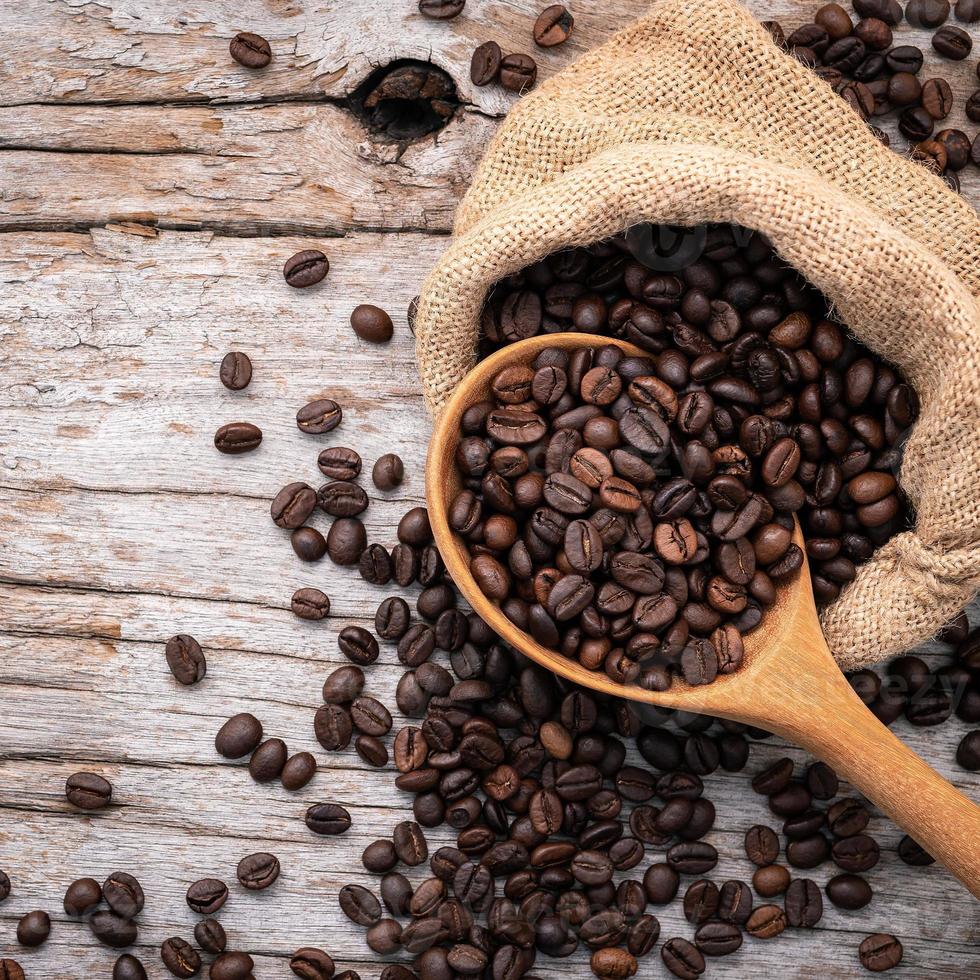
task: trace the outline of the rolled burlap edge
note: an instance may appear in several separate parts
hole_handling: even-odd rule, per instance
[[[727,148],[697,144],[636,143],[612,148],[502,206],[454,241],[423,285],[416,324],[417,352],[427,408],[436,415],[474,360],[480,312],[489,289],[497,281],[562,248],[593,243],[642,222],[694,225],[706,222],[732,222],[764,233],[782,257],[825,293],[859,340],[899,367],[920,395],[922,414],[907,443],[900,483],[917,510],[916,528],[893,539],[870,560],[822,617],[829,645],[843,667],[872,664],[928,638],[980,589],[980,313],[973,295],[943,262],[868,206],[809,171],[782,166]]]

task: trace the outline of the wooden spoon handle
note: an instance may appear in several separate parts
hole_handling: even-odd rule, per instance
[[[805,684],[796,686],[796,695],[786,691],[788,698],[796,701],[795,710],[780,710],[779,732],[822,759],[891,818],[955,876],[976,898],[980,899],[980,808],[931,768],[888,729],[863,704],[839,672],[813,680],[820,685],[820,715],[815,718],[812,712],[812,690],[804,692]]]

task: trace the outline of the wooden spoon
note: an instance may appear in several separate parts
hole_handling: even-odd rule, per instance
[[[465,541],[448,527],[447,511],[462,483],[453,457],[460,438],[460,418],[467,407],[489,397],[491,380],[505,366],[530,363],[544,347],[571,349],[616,344],[629,355],[649,356],[632,345],[608,338],[581,334],[556,334],[536,337],[507,346],[478,364],[462,381],[435,426],[427,460],[426,481],[429,518],[440,553],[453,580],[475,611],[508,643],[544,667],[580,685],[618,697],[735,720],[777,733],[822,759],[904,829],[935,858],[946,866],[975,897],[980,898],[980,808],[934,771],[883,725],[857,697],[832,657],[821,633],[806,562],[793,580],[780,586],[776,603],[768,609],[759,627],[745,638],[745,662],[739,671],[695,688],[677,678],[668,692],[651,692],[634,685],[621,685],[540,644],[515,626],[481,592],[469,570],[469,554]],[[798,524],[793,540],[804,546]]]

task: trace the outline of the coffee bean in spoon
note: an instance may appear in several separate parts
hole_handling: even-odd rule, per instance
[[[392,339],[394,329],[392,321],[388,313],[379,307],[368,304],[361,304],[354,309],[350,316],[350,323],[354,332],[360,339],[377,344],[386,343]]]

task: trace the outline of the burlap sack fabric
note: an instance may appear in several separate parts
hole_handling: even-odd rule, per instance
[[[899,367],[921,396],[921,417],[906,445],[900,482],[917,510],[917,527],[884,545],[822,617],[827,640],[843,668],[868,665],[929,637],[963,607],[980,585],[980,221],[972,208],[922,167],[881,146],[861,119],[817,76],[778,49],[763,28],[734,0],[663,0],[642,19],[520,100],[494,139],[457,214],[454,241],[424,285],[417,318],[417,353],[427,406],[437,414],[473,362],[480,310],[492,283],[562,248],[592,243],[641,222],[732,222],[762,231],[782,256],[824,292],[859,339]]]

